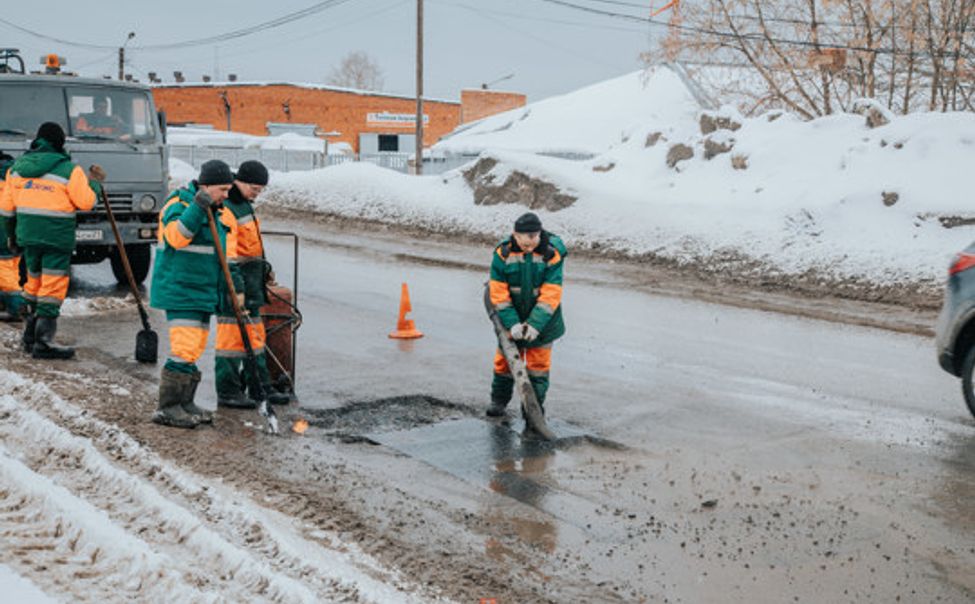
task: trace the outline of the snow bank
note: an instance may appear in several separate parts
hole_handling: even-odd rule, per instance
[[[966,169],[975,151],[975,113],[895,115],[888,124],[871,129],[861,115],[839,114],[807,122],[781,112],[745,119],[731,107],[708,113],[719,128],[702,133],[701,112],[680,78],[664,67],[645,77],[632,74],[467,125],[436,146],[438,151],[473,152],[496,161],[488,176],[498,184],[517,171],[577,199],[559,212],[539,210],[546,228],[565,236],[570,246],[598,248],[636,256],[644,254],[719,271],[747,269],[786,276],[812,275],[877,285],[940,285],[951,257],[975,238],[975,228],[963,224],[975,217],[967,197]],[[437,176],[412,177],[364,164],[348,164],[305,173],[273,174],[267,198],[283,206],[444,231],[458,231],[500,236],[526,207],[517,204],[481,205],[460,170]],[[589,160],[571,160],[549,156],[552,152],[588,154]],[[688,158],[677,160],[676,145]]]
[[[444,153],[477,154],[487,150],[516,150],[538,152],[588,155],[601,152],[625,139],[633,128],[641,126],[660,126],[693,119],[698,108],[694,98],[681,82],[679,76],[669,69],[661,69],[648,74],[640,71],[595,84],[571,93],[547,99],[462,126],[436,144],[433,149]]]

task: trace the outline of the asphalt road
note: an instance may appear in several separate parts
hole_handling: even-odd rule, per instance
[[[636,268],[567,258],[563,304],[568,334],[555,345],[548,414],[565,440],[552,447],[522,441],[516,430],[481,418],[488,399],[494,336],[480,300],[491,250],[440,239],[420,240],[393,233],[356,233],[329,227],[281,222],[272,226],[301,233],[300,305],[305,319],[299,337],[298,386],[303,411],[323,438],[338,429],[382,446],[379,450],[349,438],[344,455],[405,492],[431,497],[492,523],[516,528],[482,539],[488,556],[525,566],[525,559],[510,554],[510,543],[518,541],[536,554],[529,564],[546,594],[584,594],[593,601],[972,601],[975,592],[975,424],[962,403],[957,382],[938,368],[930,338],[656,294],[653,281]],[[112,326],[103,316],[84,322],[65,320],[65,333],[85,345],[128,356],[137,325]],[[414,320],[426,337],[407,343],[391,340],[403,281],[410,286]],[[77,270],[77,295],[111,295],[105,267]],[[291,282],[289,246],[276,240],[268,248],[280,282]]]

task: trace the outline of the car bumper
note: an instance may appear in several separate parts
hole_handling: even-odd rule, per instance
[[[76,246],[97,246],[116,245],[116,241],[110,225],[106,223],[90,223],[86,224],[79,224],[76,229]],[[124,244],[153,243],[157,242],[157,225],[152,223],[119,223],[118,227]]]

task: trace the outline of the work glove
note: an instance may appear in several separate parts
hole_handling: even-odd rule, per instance
[[[90,180],[96,181],[100,183],[104,182],[107,176],[105,171],[100,165],[96,164],[92,164],[89,168],[88,175]]]
[[[194,204],[198,206],[202,210],[206,212],[207,209],[214,207],[216,205],[208,193],[205,190],[201,189],[197,191],[194,197]]]
[[[527,342],[531,342],[538,338],[539,334],[538,330],[525,322],[524,327],[524,334],[523,339]]]
[[[511,328],[509,333],[512,339],[517,341],[524,339],[525,329],[526,325],[522,323],[518,323]]]
[[[245,293],[236,293],[237,302],[240,309],[246,314],[249,313],[245,307]]]

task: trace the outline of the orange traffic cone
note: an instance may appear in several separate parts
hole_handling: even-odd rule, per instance
[[[389,334],[389,338],[398,339],[414,339],[423,337],[423,333],[416,329],[412,319],[406,319],[406,314],[412,311],[407,284],[404,282],[402,285],[401,298],[398,321],[396,330]]]

